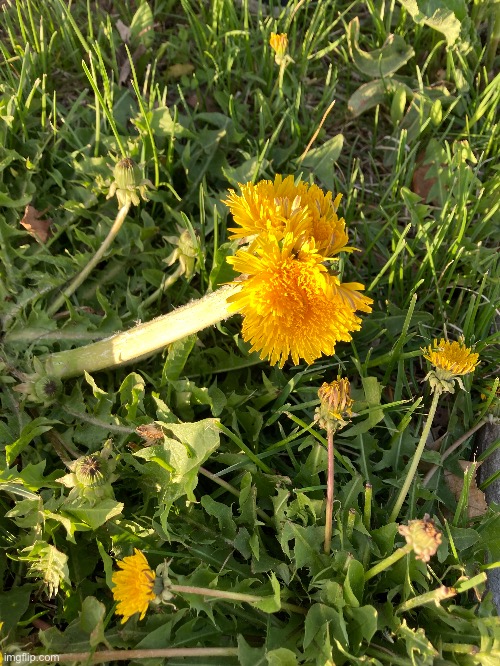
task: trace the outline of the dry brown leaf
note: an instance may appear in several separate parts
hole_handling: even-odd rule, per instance
[[[427,175],[433,164],[424,164],[425,156],[425,152],[423,152],[418,155],[416,162],[416,167],[413,174],[412,183],[412,190],[423,199],[427,201],[430,192],[437,180],[435,177],[428,178]]]
[[[31,205],[27,205],[23,217],[20,221],[20,224],[33,236],[42,243],[46,243],[51,234],[49,229],[52,222],[51,218],[42,219],[42,216],[46,211],[41,212]]]
[[[477,487],[475,473],[469,489],[468,516],[470,518],[483,515],[487,512],[488,506],[486,502],[484,493]],[[444,474],[448,486],[457,500],[459,499],[464,485],[464,478],[456,475],[446,470]],[[471,465],[476,465],[476,471],[479,464],[468,461],[460,460],[458,461],[465,474]]]
[[[120,36],[124,43],[128,44],[130,40],[131,32],[130,27],[126,26],[120,19],[116,22],[115,26]]]

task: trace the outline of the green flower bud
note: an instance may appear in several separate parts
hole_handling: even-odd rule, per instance
[[[107,462],[99,455],[95,454],[91,454],[79,458],[75,463],[74,473],[78,483],[85,487],[90,488],[97,487],[105,484],[108,480],[109,471]]]
[[[51,403],[58,398],[62,391],[62,383],[60,379],[48,376],[44,376],[35,381],[33,388],[33,393],[32,397],[45,404]]]
[[[402,87],[398,87],[392,99],[391,109],[390,113],[392,121],[396,126],[400,123],[404,115],[406,104],[406,99],[407,97],[405,89]]]
[[[110,198],[116,194],[117,201],[120,208],[128,204],[139,205],[140,202],[139,193],[143,200],[147,200],[146,193],[148,187],[153,187],[152,183],[148,180],[142,178],[141,171],[132,159],[127,157],[120,160],[115,166],[113,171],[114,181],[110,188],[107,198]]]

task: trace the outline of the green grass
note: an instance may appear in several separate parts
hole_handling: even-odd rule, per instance
[[[153,657],[151,663],[277,665],[378,664],[494,664],[498,654],[500,623],[484,584],[486,567],[500,560],[499,519],[495,507],[471,519],[466,510],[475,482],[457,463],[475,457],[474,428],[496,408],[491,386],[498,367],[499,227],[498,113],[500,87],[495,47],[498,4],[442,1],[444,33],[435,29],[431,12],[415,23],[407,2],[228,2],[163,1],[102,3],[26,0],[0,2],[0,368],[0,543],[2,650],[45,654],[137,649],[144,660],[152,648],[226,648],[226,655]],[[226,228],[233,225],[224,203],[228,188],[278,174],[291,174],[343,195],[340,209],[357,252],[340,258],[343,280],[362,282],[375,305],[351,343],[338,343],[335,356],[279,370],[248,351],[238,315],[132,365],[65,381],[54,400],[29,400],[15,386],[26,382],[47,354],[77,348],[178,308],[234,278],[225,258],[237,249]],[[432,400],[424,378],[429,369],[419,350],[436,338],[462,336],[480,354],[480,366],[464,379],[465,389],[441,396],[431,436],[439,445],[426,451],[397,519],[399,524],[431,514],[443,535],[442,545],[427,566],[410,554],[364,583],[364,573],[405,544],[390,516],[409,470]],[[251,604],[184,593],[121,626],[110,589],[114,560],[130,555],[135,547],[144,551],[152,568],[169,559],[173,583],[265,597]],[[313,422],[319,387],[339,374],[350,378],[357,416],[336,438],[334,527],[331,555],[323,554],[327,455],[325,434]],[[106,199],[117,160],[129,155],[153,185],[146,200],[132,208],[106,255],[59,309],[56,299],[102,247],[117,213],[116,198]],[[104,450],[114,476],[96,492],[57,483],[75,459]],[[38,242],[20,223],[28,203],[53,221],[48,242]],[[195,270],[167,262],[183,230],[189,231]],[[268,43],[271,32],[288,33],[290,62],[280,72]],[[458,595],[435,605],[419,598],[443,585],[460,589]],[[164,428],[158,444],[142,440],[135,428],[155,423]],[[445,469],[465,479],[461,496],[454,497],[445,479]],[[126,45],[117,27],[118,20],[131,29]],[[422,480],[433,464],[439,467],[425,486]],[[280,603],[302,606],[305,614],[281,607]],[[447,457],[446,452],[460,437],[465,440]]]

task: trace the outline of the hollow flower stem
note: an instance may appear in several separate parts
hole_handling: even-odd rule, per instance
[[[62,379],[78,376],[85,371],[90,373],[127,364],[147,357],[174,342],[204,329],[230,316],[227,298],[238,291],[240,287],[239,282],[224,286],[204,297],[148,322],[139,325],[127,331],[121,332],[107,339],[72,350],[54,353],[45,358],[45,370],[48,375]]]
[[[102,258],[110,246],[120,230],[125,220],[130,208],[130,202],[120,208],[113,224],[107,236],[93,257],[76,277],[69,284],[52,304],[47,311],[50,316],[54,315],[65,303],[65,299],[72,295],[76,290],[85,280]]]
[[[114,661],[129,661],[138,659],[186,657],[214,657],[237,656],[238,652],[238,648],[218,648],[214,647],[208,648],[201,648],[172,648],[150,649],[120,650],[106,650],[94,652],[65,653],[51,656],[51,663],[78,662],[83,662],[87,664],[93,664],[104,663]],[[29,655],[29,663],[47,663],[47,658],[43,655]]]
[[[364,576],[365,581],[369,580],[385,570],[394,564],[407,554],[411,552],[413,548],[411,544],[406,544],[406,545],[398,549],[393,553],[389,556],[383,560],[379,562],[373,567],[366,572]]]
[[[395,522],[398,516],[402,505],[407,495],[417,471],[418,465],[422,456],[435,414],[440,396],[440,392],[436,390],[433,394],[433,400],[418,444],[409,470],[390,516],[389,522]]]

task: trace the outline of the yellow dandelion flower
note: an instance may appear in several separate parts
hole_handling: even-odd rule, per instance
[[[320,405],[316,410],[315,419],[322,428],[336,430],[345,426],[353,414],[352,410],[353,400],[350,396],[350,384],[347,378],[339,377],[331,383],[323,383],[318,392],[318,396],[320,400]]]
[[[242,337],[252,343],[252,351],[258,351],[262,359],[269,358],[271,364],[278,363],[281,368],[289,355],[296,365],[301,357],[309,364],[324,354],[333,355],[337,341],[351,341],[351,331],[359,330],[361,321],[354,313],[356,308],[349,306],[342,297],[335,281],[322,263],[323,257],[315,251],[314,243],[306,244],[298,253],[294,248],[295,239],[289,233],[280,244],[274,238],[261,239],[254,252],[239,250],[234,257],[228,259],[236,270],[246,275],[239,292],[229,298],[232,311],[241,313],[243,317]]]
[[[284,178],[278,174],[273,181],[263,180],[254,185],[250,183],[245,185],[239,184],[241,195],[236,194],[234,190],[229,190],[229,196],[224,202],[229,208],[238,227],[230,228],[233,239],[245,239],[264,234],[280,240],[290,233],[294,235],[296,249],[304,243],[313,241],[323,258],[331,257],[342,251],[353,251],[347,244],[348,240],[344,219],[338,217],[337,212],[341,197],[340,193],[333,202],[331,192],[325,193],[316,185],[310,185],[301,181],[296,185],[291,175]]]
[[[150,567],[144,554],[139,549],[134,549],[134,555],[126,557],[116,563],[121,570],[113,573],[112,580],[114,586],[112,591],[114,599],[118,602],[116,613],[123,616],[121,623],[125,623],[134,613],[139,613],[142,620],[148,608],[149,602],[155,599],[156,595],[154,591],[155,579],[155,574]]]
[[[433,391],[446,392],[454,393],[454,386],[455,380],[464,389],[460,376],[467,374],[473,371],[479,362],[479,354],[471,352],[471,348],[466,347],[463,338],[458,341],[449,342],[442,339],[438,342],[436,338],[429,347],[422,350],[424,357],[434,365],[435,370],[430,372],[426,377],[429,381]]]
[[[279,34],[272,32],[270,38],[269,43],[271,47],[275,53],[275,60],[276,64],[280,65],[284,58],[288,47],[288,38],[286,33]]]

